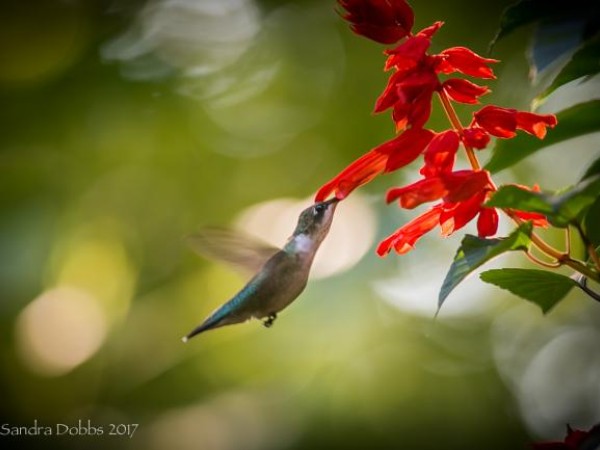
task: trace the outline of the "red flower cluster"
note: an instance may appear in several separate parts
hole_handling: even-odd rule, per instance
[[[393,70],[386,87],[375,103],[375,113],[391,109],[396,128],[400,135],[374,148],[352,163],[319,190],[314,200],[323,201],[332,194],[342,200],[353,190],[381,174],[400,169],[423,155],[424,164],[420,171],[423,179],[403,187],[391,189],[387,195],[387,202],[398,200],[401,207],[411,209],[425,202],[441,201],[382,241],[377,250],[380,255],[385,255],[393,248],[400,253],[410,251],[421,236],[439,225],[445,237],[477,218],[478,234],[482,237],[494,235],[497,231],[498,217],[497,211],[483,205],[496,188],[487,171],[480,169],[478,163],[473,163],[473,149],[484,149],[490,141],[490,135],[500,138],[514,138],[517,128],[540,138],[545,137],[546,127],[556,126],[556,118],[552,115],[541,115],[493,106],[486,106],[474,113],[471,124],[466,128],[461,125],[450,102],[477,104],[480,97],[489,92],[489,88],[462,78],[450,78],[442,81],[439,76],[457,73],[488,80],[495,77],[490,65],[497,60],[482,57],[464,47],[454,47],[432,55],[427,53],[433,36],[444,23],[438,22],[412,35],[411,30],[414,20],[413,12],[405,0],[339,0],[339,4],[347,11],[343,16],[350,24],[355,33],[384,44],[399,43],[394,47],[386,50],[385,70]],[[423,128],[430,116],[434,93],[439,96],[453,128],[439,133]],[[473,164],[471,170],[454,170],[456,154],[462,142]],[[510,210],[510,214],[523,220],[531,220],[536,226],[546,226],[544,216]]]

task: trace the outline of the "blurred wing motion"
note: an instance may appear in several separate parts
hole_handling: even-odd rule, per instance
[[[189,236],[185,239],[194,251],[202,256],[212,259],[225,262],[241,270],[253,273],[258,272],[269,258],[279,251],[280,249],[271,245],[237,231],[221,228],[205,228],[196,233]]]

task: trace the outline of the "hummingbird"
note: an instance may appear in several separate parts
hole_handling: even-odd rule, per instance
[[[251,248],[248,240],[244,240],[242,246],[240,239],[226,232],[202,232],[189,237],[189,242],[199,253],[247,268],[251,268],[257,272],[243,288],[227,302],[219,307],[198,326],[183,338],[183,342],[205,331],[229,325],[245,322],[253,318],[262,319],[265,327],[270,327],[277,318],[277,314],[294,301],[305,288],[314,257],[320,245],[327,235],[331,225],[338,199],[333,198],[326,201],[316,203],[301,212],[295,230],[283,248],[272,247],[267,244],[256,244]]]

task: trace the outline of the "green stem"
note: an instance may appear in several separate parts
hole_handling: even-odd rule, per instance
[[[444,110],[450,122],[455,130],[462,134],[464,129],[457,114],[445,92],[439,90],[438,95],[440,99]],[[463,142],[464,147],[468,158],[471,165],[474,170],[480,170],[481,166],[478,160],[472,147]]]

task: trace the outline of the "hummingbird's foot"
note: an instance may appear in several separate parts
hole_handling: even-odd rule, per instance
[[[270,328],[273,324],[276,318],[277,318],[277,314],[275,313],[271,313],[263,323],[264,326],[268,328]]]

